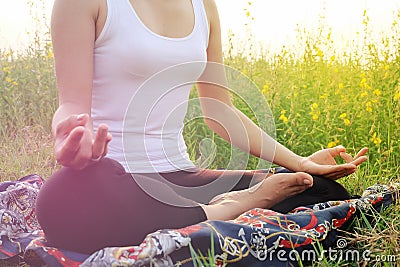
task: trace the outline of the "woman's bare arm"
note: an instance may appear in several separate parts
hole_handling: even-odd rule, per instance
[[[345,148],[341,147],[331,153],[319,153],[312,158],[301,157],[277,142],[256,125],[250,119],[232,105],[227,85],[226,76],[223,64],[220,23],[217,9],[214,0],[204,0],[210,25],[210,30],[209,45],[207,50],[208,62],[220,63],[218,64],[209,63],[200,80],[201,81],[210,81],[207,83],[199,82],[197,86],[203,113],[205,117],[206,124],[215,132],[225,139],[241,149],[263,159],[270,161],[294,171],[305,171],[313,174],[324,175],[333,179],[338,178],[356,171],[357,166],[365,160],[364,153],[358,154],[356,158],[350,161],[348,155],[345,156],[348,163],[340,165],[332,164],[334,162],[333,157],[345,152]],[[330,160],[321,160],[319,159],[328,157]]]
[[[59,106],[53,118],[52,129],[55,139],[55,154],[57,161],[63,165],[80,169],[86,166],[91,158],[96,158],[105,154],[107,143],[111,138],[105,125],[101,126],[94,141],[92,126],[90,118],[93,74],[93,55],[96,32],[96,21],[99,11],[98,0],[56,0],[54,4],[51,22],[51,31],[54,53],[56,74],[59,97]]]

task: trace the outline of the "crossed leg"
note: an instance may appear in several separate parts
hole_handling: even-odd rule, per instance
[[[315,187],[318,182],[326,179],[316,179],[304,173],[286,173],[276,174],[266,178],[267,174],[258,174],[258,177],[264,177],[263,181],[248,189],[234,188],[240,190],[230,192],[221,199],[209,205],[199,204],[192,200],[181,196],[164,183],[145,176],[127,174],[120,164],[108,158],[103,158],[99,163],[79,171],[68,168],[63,168],[51,176],[45,183],[39,192],[36,204],[37,218],[48,240],[53,246],[83,253],[91,253],[102,248],[112,246],[126,246],[139,244],[147,234],[163,228],[179,228],[198,223],[210,219],[226,220],[231,219],[252,208],[273,208],[281,205],[282,211],[300,205],[304,205],[305,194],[323,192],[322,187],[329,191],[331,186]],[[161,195],[181,205],[172,205],[158,200],[142,190],[137,182],[145,181]],[[316,194],[316,198],[309,200],[314,203],[327,200]],[[246,183],[242,182],[241,187],[245,187]],[[137,180],[132,178],[136,176]]]
[[[313,186],[313,179],[309,174],[298,172],[300,173],[282,173],[271,175],[259,183],[247,189],[239,191],[234,191],[224,194],[219,198],[213,200],[207,205],[202,206],[209,220],[226,220],[233,219],[242,213],[253,208],[270,208],[279,203],[285,199],[303,192]]]

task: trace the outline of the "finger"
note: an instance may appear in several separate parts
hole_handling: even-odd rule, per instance
[[[355,172],[357,168],[356,166],[350,163],[346,163],[348,164],[334,165],[326,165],[322,166],[323,170],[324,173],[321,174],[325,176],[330,178],[333,177],[342,177],[350,174]]]
[[[368,158],[366,156],[362,156],[356,159],[349,163],[356,165],[354,166],[357,166],[361,164],[367,160]]]
[[[288,195],[291,196],[296,195],[300,193],[305,191],[306,190],[312,186],[306,185],[296,185],[298,186],[293,186],[287,189],[288,191]]]
[[[345,160],[346,163],[350,163],[354,160],[353,157],[345,152],[341,152],[340,155],[343,160]]]
[[[350,169],[343,171],[338,171],[325,175],[325,177],[329,179],[334,180],[341,179],[339,178],[345,177],[356,172],[356,169]]]
[[[92,136],[89,130],[87,129],[86,128],[79,144],[79,148],[74,157],[69,160],[68,165],[69,166],[75,169],[81,169],[87,166],[92,156]]]
[[[353,164],[351,163],[346,163],[344,164],[327,166],[327,168],[328,172],[332,173],[337,172],[347,172],[352,171],[358,168]]]
[[[81,141],[85,131],[84,127],[79,126],[72,130],[58,151],[56,151],[56,156],[57,160],[61,162],[61,163],[70,159],[74,157],[79,149]]]
[[[92,150],[92,158],[95,159],[96,159],[104,155],[104,151],[107,144],[109,142],[108,137],[108,129],[107,125],[103,124],[100,124],[98,128],[95,139],[93,143]]]
[[[285,181],[289,182],[288,186],[291,187],[305,186],[308,187],[312,186],[313,182],[313,178],[310,174],[303,172],[297,172],[296,175],[290,176],[290,179],[286,178],[288,179]]]
[[[368,149],[369,148],[364,148],[360,150],[354,158],[350,155],[344,152],[340,153],[340,156],[347,162],[345,163],[350,163],[355,165],[357,166],[366,161],[367,159],[368,158],[364,155],[367,153]]]
[[[368,148],[365,147],[361,149],[354,158],[354,160],[360,157],[365,156],[368,151]]]
[[[56,136],[63,135],[67,135],[75,128],[79,126],[83,126],[87,123],[88,119],[88,114],[81,114],[77,115],[72,115],[63,120],[59,122],[56,128]]]
[[[345,152],[346,152],[346,148],[340,145],[332,148],[329,148],[328,150],[332,157],[335,157],[340,155],[340,153]]]
[[[107,138],[103,154],[103,156],[106,156],[108,152],[108,145],[111,140],[112,140],[112,136],[109,132],[107,135]]]

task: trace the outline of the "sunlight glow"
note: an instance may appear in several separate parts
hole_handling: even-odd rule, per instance
[[[295,40],[297,27],[317,30],[319,22],[323,15],[325,25],[332,28],[332,37],[344,44],[346,40],[351,40],[357,32],[362,30],[362,16],[365,9],[371,20],[370,29],[377,33],[388,30],[391,24],[394,12],[400,9],[400,1],[392,0],[327,0],[323,1],[319,0],[255,0],[251,1],[235,0],[215,0],[220,11],[223,43],[227,45],[229,31],[233,32],[237,38],[246,41],[249,27],[253,34],[251,43],[260,43],[269,50],[277,51],[284,45],[291,45]],[[18,49],[26,46],[32,38],[26,33],[33,31],[34,22],[31,16],[27,0],[14,0],[3,3],[0,12],[0,48],[12,47]],[[48,23],[50,16],[53,0],[43,0],[45,13]],[[244,25],[249,22],[248,28]],[[248,10],[249,16],[245,16]]]

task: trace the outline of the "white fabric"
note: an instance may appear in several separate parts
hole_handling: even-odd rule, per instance
[[[108,11],[105,26],[95,43],[94,56],[94,73],[91,114],[95,131],[101,122],[108,125],[113,138],[109,145],[109,151],[107,156],[120,162],[128,172],[137,173],[166,172],[195,167],[187,155],[186,148],[182,134],[183,122],[187,109],[187,102],[192,85],[201,74],[204,69],[209,32],[207,19],[202,0],[192,0],[195,19],[193,31],[184,38],[171,38],[158,35],[145,26],[136,13],[129,0],[107,0]],[[200,64],[193,64],[173,66],[188,62],[203,62]]]

